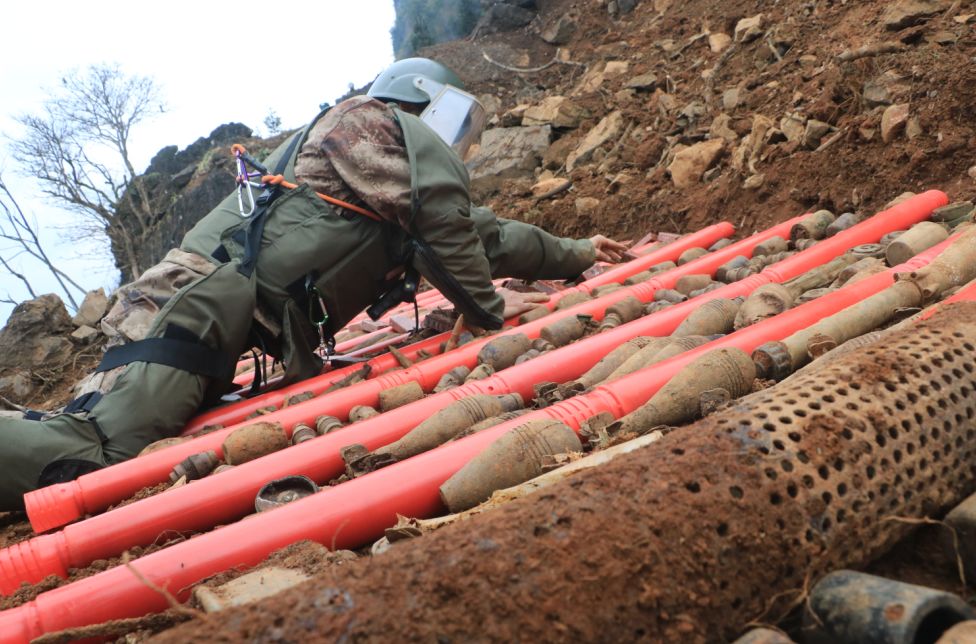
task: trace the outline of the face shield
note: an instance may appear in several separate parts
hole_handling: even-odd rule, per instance
[[[417,87],[431,97],[431,101],[419,118],[450,146],[454,149],[463,161],[471,145],[478,142],[486,122],[485,109],[475,97],[453,86],[440,84],[426,78],[417,78],[414,82]]]

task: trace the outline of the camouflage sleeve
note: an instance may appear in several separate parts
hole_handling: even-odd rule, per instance
[[[577,277],[595,262],[595,250],[593,244],[587,239],[575,239],[558,237],[530,224],[496,217],[490,209],[483,207],[472,207],[470,213],[487,253],[493,277],[514,277],[527,280],[540,279],[571,279]]]
[[[364,205],[388,221],[406,225],[410,215],[410,169],[403,136],[391,109],[380,101],[361,96],[346,100],[327,112],[313,127],[296,161],[295,172],[299,181],[309,183],[316,191],[360,205]]]

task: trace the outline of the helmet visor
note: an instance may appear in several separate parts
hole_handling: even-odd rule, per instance
[[[456,151],[463,161],[472,144],[478,142],[486,122],[486,113],[484,108],[474,96],[450,85],[442,85],[425,110],[421,113],[420,118],[443,140]]]

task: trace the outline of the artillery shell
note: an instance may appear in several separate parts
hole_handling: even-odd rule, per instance
[[[690,314],[677,328],[671,335],[677,337],[700,335],[709,335],[719,333],[723,334],[728,333],[732,330],[735,318],[743,302],[741,298],[730,299],[724,298],[707,301]]]
[[[515,364],[519,364],[523,363],[540,356],[542,352],[535,349],[531,349],[517,358]]]
[[[708,254],[706,249],[699,247],[694,247],[686,250],[680,255],[677,261],[677,265],[680,266]]]
[[[775,316],[792,307],[793,303],[793,297],[789,290],[781,284],[775,283],[769,283],[758,287],[744,302],[737,313],[734,324],[736,330],[749,326],[769,317]]]
[[[445,390],[459,386],[462,384],[470,373],[470,369],[462,365],[453,369],[442,375],[437,384],[431,392],[438,393]]]
[[[294,475],[272,481],[264,485],[259,491],[255,499],[255,508],[257,512],[267,511],[312,495],[319,491],[318,486],[310,479],[304,476]]]
[[[493,375],[496,371],[488,364],[481,364],[474,368],[465,379],[466,382],[485,379]]]
[[[734,242],[731,239],[726,237],[727,238],[722,238],[713,243],[707,250],[709,252],[713,252],[719,250],[728,246]]]
[[[708,274],[694,274],[683,276],[677,280],[674,289],[680,293],[687,296],[691,292],[703,288],[713,282],[712,277]]]
[[[616,327],[634,320],[642,315],[644,303],[632,295],[616,303],[608,308],[600,326],[601,330],[604,330]]]
[[[618,283],[610,283],[594,288],[591,292],[592,297],[600,297],[607,294],[623,288],[623,285]]]
[[[538,306],[519,316],[519,323],[524,324],[541,318],[547,315],[551,312],[549,308],[545,306]]]

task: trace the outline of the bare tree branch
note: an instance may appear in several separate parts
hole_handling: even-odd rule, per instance
[[[0,222],[0,238],[13,242],[13,246],[0,250],[0,264],[11,275],[23,283],[32,298],[38,297],[29,279],[22,273],[14,269],[10,262],[22,253],[26,253],[44,265],[55,279],[74,310],[79,309],[72,289],[83,295],[85,290],[76,282],[54,265],[41,244],[37,231],[36,222],[28,218],[0,175],[0,208],[3,218]],[[8,293],[5,301],[11,299]]]
[[[37,179],[44,194],[82,217],[86,232],[94,225],[116,245],[128,270],[134,278],[141,272],[136,250],[144,244],[153,231],[154,216],[148,191],[143,181],[138,180],[128,148],[133,127],[164,110],[155,83],[148,77],[124,75],[118,65],[92,65],[84,71],[65,74],[57,91],[50,91],[41,115],[21,115],[16,119],[24,129],[23,136],[11,140],[12,155],[22,166],[26,174]],[[105,156],[97,153],[108,149],[115,161],[111,164],[95,161]]]

